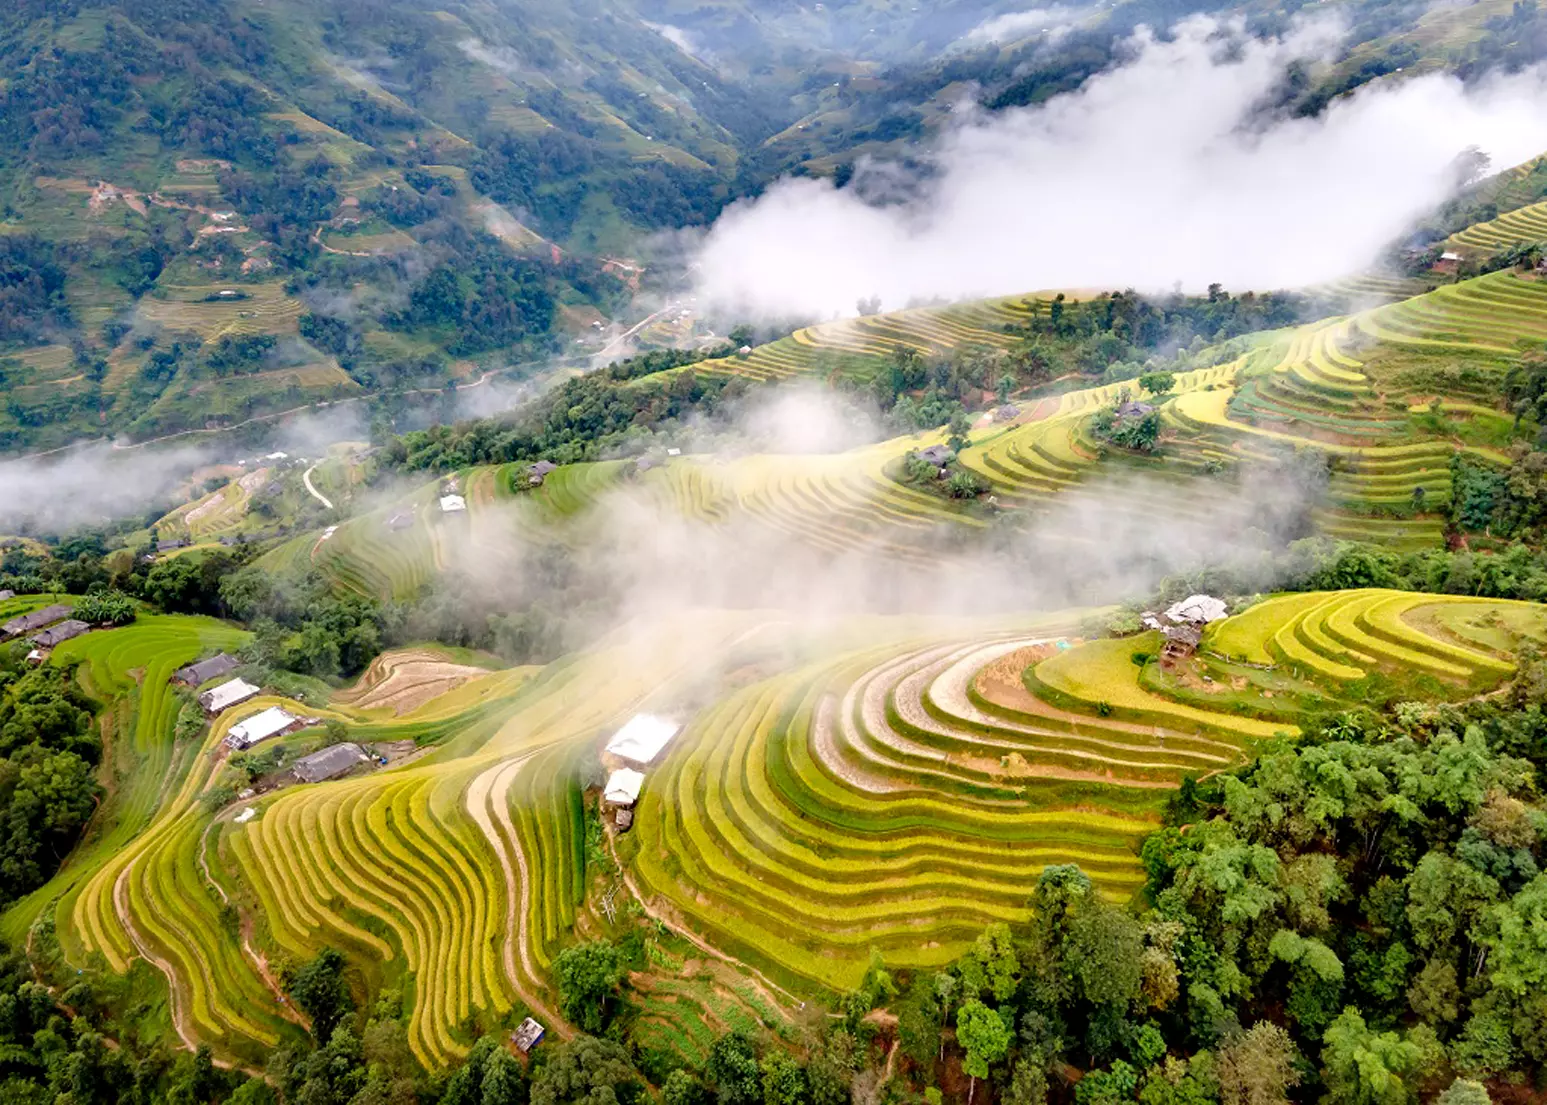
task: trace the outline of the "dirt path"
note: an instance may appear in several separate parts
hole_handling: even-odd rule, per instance
[[[503,959],[506,976],[515,991],[534,1012],[543,1016],[551,1029],[566,1039],[573,1036],[573,1029],[524,985],[515,959],[518,953],[527,976],[535,980],[540,974],[530,954],[527,911],[531,884],[530,871],[508,813],[509,790],[521,768],[533,753],[527,753],[487,769],[473,780],[467,791],[466,808],[487,839],[500,862],[507,893],[507,924],[503,947]]]
[[[674,917],[654,904],[644,896],[628,871],[620,867],[623,881],[629,892],[640,904],[646,915],[669,928],[708,956],[728,964],[749,976],[748,981],[776,1006],[793,1006],[803,1011],[807,1005],[804,1001],[774,982],[754,967],[716,948],[684,926]],[[783,1000],[775,999],[774,994],[780,995]],[[838,1013],[828,1015],[837,1018]]]
[[[620,347],[640,331],[661,318],[673,312],[681,309],[682,304],[673,302],[653,313],[611,341],[594,355],[599,358],[614,354],[614,347]]]
[[[138,954],[166,976],[169,990],[169,1010],[174,1029],[188,1050],[197,1051],[198,1041],[186,1023],[186,1012],[182,1007],[182,999],[178,988],[175,967],[153,951],[134,925],[127,900],[127,881],[133,872],[134,865],[131,861],[115,880],[113,891],[114,908]],[[217,1060],[217,1065],[230,1069],[232,1064]]]
[[[282,1016],[310,1032],[311,1028],[310,1021],[292,1007],[277,978],[273,975],[266,957],[259,952],[251,941],[253,923],[250,916],[242,915],[240,928],[243,951],[255,967],[260,977],[276,999]],[[227,906],[234,905],[224,889],[212,876],[207,863],[207,846],[209,833],[219,821],[213,819],[201,835],[197,862],[205,879]]]
[[[334,505],[331,500],[318,491],[312,482],[311,477],[318,465],[314,464],[303,473],[303,484],[310,495],[322,504],[326,508],[330,510],[334,509]]]

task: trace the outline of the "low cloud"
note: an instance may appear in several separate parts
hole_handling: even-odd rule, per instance
[[[1038,34],[1052,42],[1068,31],[1078,21],[1092,9],[1056,5],[1054,6],[1004,14],[986,20],[964,35],[960,41],[967,45],[983,45],[1014,42]]]
[[[697,256],[697,287],[704,304],[748,316],[850,314],[861,297],[879,296],[888,309],[935,297],[961,298],[1063,287],[1201,288],[1216,280],[1236,289],[1298,286],[1341,277],[1361,268],[1457,187],[1454,159],[1469,146],[1481,147],[1499,166],[1520,162],[1547,148],[1547,83],[1538,69],[1469,86],[1444,73],[1379,81],[1335,102],[1318,119],[1294,118],[1265,111],[1292,65],[1325,57],[1339,33],[1323,20],[1276,39],[1250,39],[1236,26],[1197,16],[1180,24],[1168,43],[1141,29],[1130,42],[1130,61],[1043,105],[993,114],[968,109],[921,157],[927,168],[897,202],[875,203],[862,164],[851,187],[839,190],[823,179],[793,178],[729,209],[705,236]],[[885,191],[896,197],[896,166],[890,166]]]
[[[0,534],[66,532],[80,526],[99,525],[155,508],[159,512],[184,501],[173,493],[193,471],[211,460],[211,451],[198,447],[146,450],[117,449],[108,445],[88,445],[43,457],[0,461]]]
[[[714,55],[698,41],[696,37],[684,29],[668,24],[659,24],[645,21],[645,25],[689,56],[711,66],[717,64]]]

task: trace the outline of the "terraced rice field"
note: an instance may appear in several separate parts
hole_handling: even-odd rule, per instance
[[[245,634],[208,620],[164,616],[68,642],[54,662],[80,659],[87,689],[107,704],[110,795],[95,829],[49,885],[5,913],[0,932],[17,943],[48,913],[67,959],[86,970],[122,973],[141,958],[169,977],[177,1032],[251,1063],[300,1030],[267,965],[339,946],[371,987],[399,986],[409,1007],[409,1047],[431,1068],[464,1052],[478,1034],[532,1011],[562,1035],[549,980],[553,956],[577,931],[605,926],[595,901],[602,888],[631,894],[680,933],[678,960],[695,943],[730,958],[694,971],[664,970],[641,985],[650,1046],[700,1058],[710,1027],[779,1027],[775,990],[818,999],[856,983],[874,947],[895,967],[945,964],[989,921],[1023,919],[1027,888],[1046,863],[1079,863],[1108,897],[1125,899],[1143,879],[1134,848],[1179,780],[1233,767],[1257,744],[1293,730],[1306,699],[1332,703],[1374,673],[1439,698],[1484,692],[1508,676],[1519,640],[1547,629],[1547,609],[1527,604],[1365,591],[1278,597],[1211,628],[1193,678],[1181,679],[1132,662],[1134,651],[1155,652],[1154,636],[1080,643],[1070,636],[1080,614],[984,623],[877,620],[820,635],[762,615],[698,613],[625,630],[541,671],[446,670],[445,658],[397,653],[327,707],[284,702],[294,711],[343,722],[357,741],[415,740],[422,750],[397,766],[251,798],[258,816],[241,824],[200,801],[219,772],[221,738],[244,708],[217,719],[204,735],[180,744],[171,737],[180,700],[166,684],[173,668],[211,650],[239,648]],[[588,860],[586,779],[595,779],[599,739],[637,710],[682,711],[687,727],[648,774],[634,833],[618,848],[621,872]],[[705,697],[704,656],[732,671],[758,667],[764,675]]]
[[[1513,670],[1508,655],[1523,633],[1547,629],[1547,610],[1539,606],[1367,591],[1286,596],[1213,627],[1198,670],[1214,680],[1180,682],[1130,659],[1137,649],[1154,655],[1159,635],[1067,645],[1067,625],[1054,620],[983,634],[906,641],[858,651],[744,688],[698,715],[647,782],[636,818],[638,884],[683,923],[790,988],[854,986],[873,947],[894,966],[928,968],[951,961],[986,923],[1025,919],[1025,890],[1045,863],[1079,863],[1112,898],[1126,897],[1141,880],[1133,849],[1167,792],[1182,779],[1232,767],[1256,744],[1296,731],[1297,704],[1309,698],[1334,703],[1347,686],[1374,673],[1425,684],[1436,696],[1460,696],[1497,685]],[[1460,637],[1471,626],[1500,635],[1487,647]]]
[[[262,468],[232,480],[225,486],[171,512],[156,523],[156,528],[164,532],[185,532],[196,541],[236,532],[247,515],[252,495],[268,484],[273,469]]]
[[[760,382],[812,375],[827,377],[839,372],[862,379],[874,374],[899,346],[933,354],[976,346],[991,349],[1007,349],[1017,338],[1005,329],[1024,323],[1047,308],[1043,301],[1025,298],[1007,298],[940,307],[919,308],[819,324],[740,355],[700,363],[692,368],[696,373],[743,376]]]
[[[338,526],[331,536],[313,538],[308,559],[342,590],[370,598],[399,599],[413,595],[444,565],[436,543],[444,528],[465,526],[466,516],[443,516],[431,490],[422,490],[406,501],[362,515]],[[397,515],[407,516],[407,524],[399,529],[388,524]]]
[[[138,307],[147,319],[173,332],[192,332],[208,343],[221,337],[248,334],[295,334],[303,307],[300,301],[286,294],[282,282],[252,284],[208,285],[163,288],[166,297],[146,296]],[[226,299],[215,298],[224,290],[235,290],[240,296]]]
[[[1241,466],[1280,464],[1292,450],[1311,448],[1331,458],[1330,487],[1313,514],[1319,531],[1333,537],[1372,537],[1401,548],[1435,547],[1441,539],[1450,498],[1450,460],[1459,449],[1493,465],[1508,463],[1503,451],[1444,434],[1422,422],[1434,392],[1419,394],[1370,365],[1394,355],[1464,362],[1475,377],[1466,395],[1440,396],[1443,413],[1508,437],[1507,415],[1477,404],[1522,350],[1547,342],[1547,282],[1505,270],[1342,317],[1255,336],[1243,355],[1221,364],[1181,374],[1160,407],[1165,430],[1155,456],[1143,458],[1105,447],[1090,434],[1090,416],[1113,404],[1131,383],[1096,386],[1025,403],[1012,422],[980,424],[958,461],[987,482],[994,508],[1036,514],[1098,494],[1096,475],[1138,469],[1170,477],[1166,512],[1198,521],[1216,518]],[[584,539],[579,523],[613,492],[645,493],[661,511],[711,525],[747,520],[826,553],[872,556],[922,567],[934,562],[945,530],[986,531],[988,514],[901,481],[905,454],[941,439],[924,433],[830,455],[674,458],[641,474],[626,461],[564,466],[536,490],[522,490],[525,464],[495,471],[488,495],[471,503],[475,539],[496,548],[504,538],[478,530],[499,511],[516,511],[528,532],[544,532],[564,542]],[[1030,299],[925,309],[827,324],[719,364],[720,369],[771,378],[826,371],[809,357],[881,359],[900,342],[920,349],[1008,338],[1003,328],[1042,305]],[[379,595],[408,593],[446,561],[435,541],[345,528],[316,554],[318,564],[350,591]],[[1403,281],[1349,281],[1348,294],[1399,294]],[[472,471],[469,486],[487,477]]]
[[[1488,256],[1514,247],[1547,241],[1547,202],[1537,202],[1505,213],[1495,219],[1474,225],[1452,236],[1446,243],[1450,249]]]

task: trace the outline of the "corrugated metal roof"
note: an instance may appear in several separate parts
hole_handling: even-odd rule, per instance
[[[240,666],[240,661],[224,652],[179,669],[174,673],[174,678],[191,686],[196,687],[226,674]]]
[[[639,714],[629,720],[613,737],[606,747],[607,752],[622,759],[641,765],[650,764],[665,746],[681,728],[680,724],[673,720],[648,714]]]
[[[631,769],[623,768],[612,772],[605,786],[604,795],[605,801],[619,805],[632,806],[638,799],[644,779],[644,774]]]
[[[315,782],[334,777],[351,769],[365,758],[364,750],[356,743],[344,742],[323,749],[297,760],[293,768],[295,775],[304,782]]]

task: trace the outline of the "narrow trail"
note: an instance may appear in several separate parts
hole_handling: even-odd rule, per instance
[[[659,319],[673,312],[681,309],[682,304],[674,302],[649,315],[638,323],[607,343],[595,356],[599,358],[613,355],[616,347],[620,347],[636,334]]]
[[[311,477],[318,465],[314,464],[303,473],[303,484],[311,496],[317,500],[326,508],[330,510],[334,509],[334,505],[331,500],[318,491],[312,482]]]
[[[253,924],[250,917],[243,915],[240,920],[241,939],[243,952],[253,964],[262,980],[278,1001],[281,1015],[309,1032],[311,1028],[310,1022],[291,1005],[277,979],[273,974],[265,956],[261,954],[251,942]],[[233,905],[225,889],[212,877],[207,860],[208,833],[218,824],[218,819],[210,822],[201,835],[198,856],[198,862],[204,878],[227,906]]]
[[[807,1003],[770,979],[756,968],[714,947],[701,937],[684,926],[677,919],[655,905],[643,894],[630,873],[624,868],[622,875],[622,880],[632,896],[639,902],[646,915],[669,928],[708,956],[726,963],[750,975],[755,985],[761,986],[770,997],[775,993],[781,995],[790,1006],[804,1009]],[[840,1014],[828,1014],[837,1018]]]
[[[534,1012],[543,1016],[552,1030],[565,1039],[573,1037],[573,1029],[524,984],[516,960],[518,953],[527,978],[537,979],[540,975],[530,953],[527,909],[530,891],[530,872],[508,812],[509,790],[521,768],[533,753],[527,753],[497,764],[477,776],[468,787],[465,807],[485,836],[500,862],[506,888],[508,922],[502,949],[505,974],[515,991]]]

